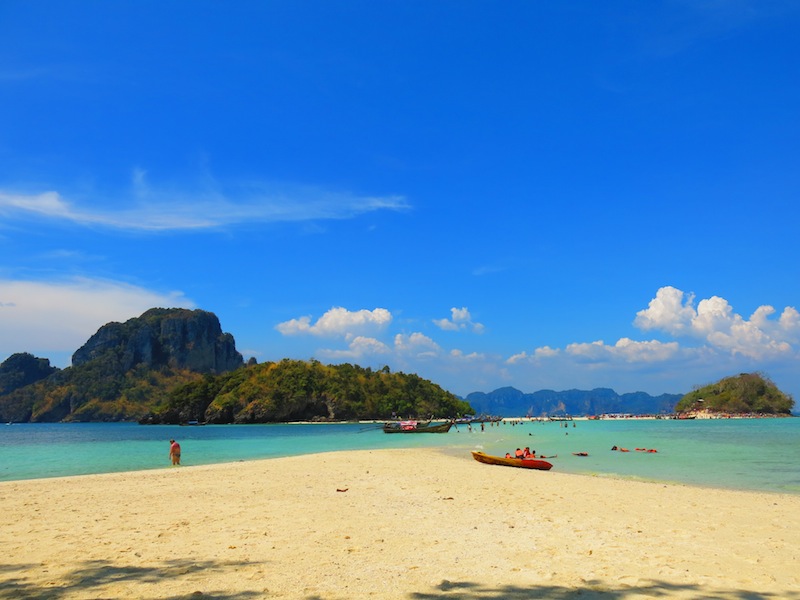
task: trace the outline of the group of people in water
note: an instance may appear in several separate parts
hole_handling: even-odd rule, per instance
[[[537,457],[535,451],[531,451],[529,447],[525,447],[524,449],[517,448],[513,456],[511,453],[506,453],[505,458],[528,459],[534,459],[538,458],[542,459],[547,458],[552,458],[555,456],[549,456],[541,455]]]
[[[655,453],[658,451],[655,449],[639,448],[635,448],[635,451],[640,452]],[[630,452],[628,448],[619,447],[615,445],[610,449],[613,451],[626,452]]]
[[[549,456],[541,455],[537,457],[535,451],[531,451],[529,447],[525,447],[524,449],[517,448],[513,455],[507,451],[505,458],[512,459],[533,459],[538,458],[542,459],[547,458],[554,458],[555,456]],[[630,452],[630,450],[626,448],[615,445],[610,449],[613,451],[626,452]],[[657,449],[635,448],[636,452],[656,453]],[[588,456],[588,452],[573,452],[574,455],[579,456]]]
[[[505,458],[514,458],[518,459],[531,458],[535,458],[535,451],[531,452],[529,447],[525,447],[524,450],[517,448],[513,456],[511,453],[506,452]]]
[[[519,459],[530,458],[535,458],[535,451],[531,452],[530,448],[526,446],[524,449],[517,448],[513,457],[508,452],[506,455],[507,458],[515,458]]]

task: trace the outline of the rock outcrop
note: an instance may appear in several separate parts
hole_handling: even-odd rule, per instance
[[[153,308],[136,318],[120,323],[110,323],[102,327],[79,349],[72,356],[72,366],[77,367],[110,354],[114,355],[121,371],[126,372],[137,366],[148,368],[168,367],[202,373],[221,374],[235,369],[243,365],[243,356],[236,350],[233,335],[222,332],[218,318],[212,313],[200,310]]]
[[[6,394],[25,386],[32,384],[49,376],[59,369],[50,365],[49,359],[36,357],[28,353],[17,353],[12,355],[0,364],[0,395]]]
[[[62,370],[50,368],[48,359],[38,359],[29,355],[13,355],[0,368],[0,416],[3,420],[44,422],[63,421],[113,421],[137,419],[167,400],[170,389],[207,376],[224,374],[244,366],[242,355],[236,350],[233,336],[222,332],[218,318],[212,313],[201,310],[155,308],[123,323],[109,323],[101,327],[73,356],[73,366]]]

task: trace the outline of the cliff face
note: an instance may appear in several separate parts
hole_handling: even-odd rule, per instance
[[[234,338],[228,333],[223,333],[218,318],[212,313],[200,310],[154,308],[137,317],[124,323],[110,323],[100,328],[72,357],[73,367],[78,367],[91,361],[113,353],[122,371],[128,371],[135,366],[150,368],[168,367],[202,373],[220,374],[233,370],[243,365],[243,356],[236,350]]]
[[[11,357],[0,369],[0,416],[2,420],[51,422],[56,421],[112,421],[137,419],[166,400],[171,389],[210,374],[223,374],[243,366],[243,358],[236,349],[233,336],[222,332],[218,318],[213,313],[197,310],[155,308],[123,323],[110,323],[100,328],[73,356],[73,366],[63,370],[50,368],[48,360],[22,355]]]
[[[34,383],[47,377],[58,370],[51,366],[47,358],[38,358],[28,353],[18,353],[11,356],[0,365],[0,396],[20,388]]]

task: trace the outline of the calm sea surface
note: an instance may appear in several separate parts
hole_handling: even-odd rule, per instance
[[[516,425],[459,426],[446,434],[386,435],[376,426],[361,424],[208,425],[199,427],[145,426],[129,423],[55,424],[24,424],[0,425],[0,481],[4,481],[150,469],[169,467],[168,440],[175,437],[182,445],[184,466],[207,464],[341,450],[391,448],[433,447],[471,461],[470,449],[500,455],[526,445],[539,454],[559,455],[551,460],[556,471],[652,481],[677,482],[703,486],[800,494],[800,418],[748,420],[617,420],[560,422],[526,422]],[[609,450],[613,445],[630,448],[629,454]],[[656,453],[635,452],[634,448],[654,448]],[[588,457],[574,456],[572,452],[588,452]]]

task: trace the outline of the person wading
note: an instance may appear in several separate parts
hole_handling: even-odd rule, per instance
[[[178,442],[171,438],[170,443],[170,447],[169,456],[171,460],[173,465],[180,465],[181,452],[181,448]]]

